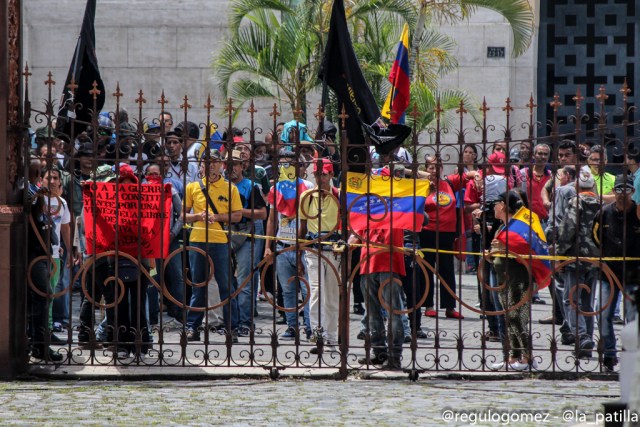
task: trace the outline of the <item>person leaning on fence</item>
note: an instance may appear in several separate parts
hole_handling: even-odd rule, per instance
[[[229,300],[223,305],[223,314],[225,326],[231,335],[233,342],[237,342],[238,314],[238,302],[236,298],[228,299],[235,291],[235,282],[230,275],[229,266],[230,247],[224,229],[228,224],[237,223],[242,219],[242,202],[237,188],[221,176],[224,170],[224,160],[219,151],[214,149],[204,155],[200,168],[203,178],[186,186],[185,193],[184,209],[182,218],[184,223],[191,224],[193,228],[190,237],[190,245],[205,251],[207,257],[193,250],[188,252],[193,284],[205,284],[211,276],[210,262],[214,259],[215,265],[213,271],[220,293],[221,301]],[[190,310],[187,315],[187,341],[200,341],[200,329],[204,316],[204,312]],[[194,286],[189,306],[201,308],[207,306],[207,286]]]
[[[420,244],[423,249],[425,259],[428,263],[437,268],[442,279],[449,286],[449,290],[440,281],[440,307],[445,310],[446,318],[464,319],[464,316],[455,310],[456,300],[453,295],[456,291],[456,283],[454,267],[455,262],[453,252],[458,217],[456,207],[456,193],[472,179],[476,176],[476,171],[471,171],[460,174],[452,174],[442,178],[443,167],[436,158],[428,157],[426,161],[426,167],[427,177],[430,181],[429,190],[424,209],[429,218],[428,224],[424,226],[420,233]],[[437,317],[437,312],[434,308],[434,287],[430,286],[425,305],[425,317]],[[429,282],[434,283],[433,276],[430,272]]]
[[[537,362],[531,359],[528,336],[530,316],[530,305],[528,301],[515,309],[510,308],[519,303],[524,299],[528,299],[528,292],[530,284],[529,273],[526,267],[515,259],[495,255],[500,252],[508,252],[508,248],[501,240],[495,239],[491,241],[490,260],[495,268],[497,283],[504,286],[499,292],[500,299],[503,307],[508,310],[505,315],[507,319],[507,326],[506,337],[508,341],[510,352],[505,358],[505,362],[499,362],[492,365],[490,369],[499,370],[508,365],[510,369],[522,371],[529,368],[530,360],[532,368],[537,369]],[[494,204],[494,215],[502,224],[497,231],[496,235],[503,231],[508,231],[512,216],[525,205],[519,194],[515,191],[510,191],[502,194]]]
[[[598,268],[593,264],[576,260],[563,268],[564,299],[565,318],[571,331],[563,334],[562,338],[563,343],[571,344],[576,343],[576,349],[575,354],[577,358],[590,358],[594,347],[593,337],[594,317],[581,314],[593,312],[592,305],[593,286],[597,278]],[[557,240],[553,250],[556,255],[572,257],[600,257],[600,251],[593,238],[592,228],[600,210],[599,197],[593,192],[594,180],[588,167],[584,167],[576,178],[579,190],[578,194],[569,201],[565,214],[559,227]]]
[[[310,297],[309,306],[311,327],[313,331],[312,342],[318,342],[320,335],[325,345],[332,349],[338,342],[338,330],[340,291],[340,274],[342,262],[342,254],[334,251],[334,245],[330,242],[337,242],[340,237],[338,230],[340,219],[340,206],[338,190],[332,186],[334,171],[332,161],[326,157],[314,162],[314,173],[317,186],[301,194],[298,210],[298,216],[300,220],[299,238],[316,241],[310,246],[319,252],[318,254],[307,252],[306,257],[307,274],[310,286]],[[318,347],[311,349],[311,353],[318,354]]]
[[[243,176],[244,161],[239,150],[235,149],[231,152],[230,167],[227,171],[227,177],[238,189],[242,205],[242,219],[230,229],[239,233],[230,237],[232,249],[236,259],[236,268],[234,280],[237,280],[237,286],[244,286],[238,295],[239,319],[239,327],[238,332],[239,336],[249,336],[254,327],[253,317],[258,290],[260,286],[259,275],[256,267],[261,260],[264,249],[263,229],[262,222],[267,216],[266,205],[258,185],[251,180]],[[256,235],[254,239],[250,234]]]
[[[638,207],[632,199],[635,189],[631,178],[623,176],[617,176],[614,186],[615,202],[604,206],[601,211],[601,215],[596,216],[593,231],[593,236],[596,244],[600,246],[602,258],[634,258],[630,260],[605,260],[607,264],[624,287],[624,293],[628,296],[634,293],[635,288],[640,284],[640,226],[640,219],[638,213]],[[604,343],[604,354],[603,365],[608,371],[612,371],[617,363],[616,350],[616,340],[613,328],[613,321],[615,306],[620,290],[615,284],[609,282],[603,274],[600,290],[601,329],[600,333]],[[625,297],[625,318],[627,322],[637,319],[637,307],[632,301]]]
[[[24,189],[26,193],[26,212],[29,216],[32,224],[28,224],[27,253],[27,263],[33,264],[28,272],[33,287],[42,293],[47,294],[49,285],[50,265],[48,260],[51,255],[51,249],[53,227],[44,203],[42,196],[49,193],[47,187],[39,187],[41,176],[41,165],[39,160],[35,159],[29,163],[28,180]],[[49,362],[60,362],[65,358],[62,354],[51,349],[47,344],[51,339],[46,339],[46,335],[49,331],[48,324],[47,296],[42,296],[27,284],[27,330],[32,357]],[[40,258],[37,262],[33,261]]]

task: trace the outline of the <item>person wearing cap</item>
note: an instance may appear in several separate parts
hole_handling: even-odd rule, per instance
[[[600,203],[597,196],[593,191],[594,180],[589,168],[585,167],[580,172],[576,179],[579,190],[578,194],[569,201],[558,231],[558,235],[553,251],[556,255],[572,257],[600,257],[600,251],[593,237],[592,229],[600,210]],[[592,290],[596,280],[598,272],[597,267],[590,263],[577,261],[568,265],[563,268],[564,295],[563,293],[565,317],[570,332],[563,333],[563,341],[571,344],[575,343],[576,348],[574,353],[577,358],[590,358],[594,347],[593,336],[594,317],[580,314],[586,312],[592,312]],[[586,285],[589,290],[583,289]]]
[[[148,159],[154,160],[157,156],[161,155],[160,140],[160,124],[151,122],[153,123],[145,124],[144,139],[142,151],[146,155]]]
[[[319,253],[307,252],[305,257],[310,289],[310,295],[309,306],[311,327],[313,331],[312,341],[317,343],[321,335],[325,346],[335,346],[338,342],[338,329],[340,290],[340,277],[335,274],[341,271],[342,254],[334,252],[334,246],[330,242],[335,242],[339,240],[340,211],[339,192],[332,184],[334,173],[332,161],[325,157],[314,162],[314,175],[318,186],[301,193],[298,211],[298,216],[300,220],[300,227],[298,234],[299,238],[314,241],[311,247]],[[312,354],[318,354],[319,347],[311,349]]]
[[[605,204],[615,201],[615,195],[613,194],[613,190],[615,179],[614,175],[605,171],[605,168],[608,163],[608,158],[606,149],[600,145],[594,145],[590,150],[587,162],[591,170],[595,184],[595,190],[601,200],[601,203]]]
[[[638,213],[638,207],[632,198],[635,191],[632,179],[624,175],[618,175],[615,180],[613,189],[615,202],[602,207],[601,214],[596,216],[593,232],[595,243],[600,247],[602,258],[636,258],[632,260],[609,260],[605,261],[622,284],[625,294],[629,295],[633,293],[633,288],[640,284],[640,261],[636,261],[640,256],[640,221]],[[604,353],[603,364],[606,370],[612,372],[618,361],[616,354],[616,340],[613,325],[615,305],[620,289],[614,284],[608,282],[606,276],[600,275],[602,282],[598,286],[600,290],[600,302],[601,318],[600,333],[604,343]],[[628,298],[624,298],[625,309],[624,313],[627,323],[637,318],[637,308]]]
[[[496,252],[506,252],[508,248],[502,241],[497,238],[492,240],[488,259],[495,269],[497,282],[502,289],[498,292],[502,307],[509,308],[505,315],[508,319],[505,337],[509,344],[510,353],[505,355],[505,361],[492,364],[490,369],[499,370],[508,365],[510,369],[521,371],[528,369],[531,361],[531,367],[537,369],[537,362],[531,359],[531,354],[528,339],[530,316],[530,307],[527,296],[530,284],[529,272],[525,266],[516,260],[504,257],[494,256]],[[494,206],[494,217],[501,222],[496,233],[497,237],[500,232],[508,231],[511,218],[522,208],[526,206],[518,191],[512,190],[499,195]],[[511,308],[524,300],[528,301],[516,308]]]
[[[288,248],[295,247],[300,226],[298,215],[298,203],[303,192],[313,187],[312,183],[300,177],[299,170],[296,169],[300,162],[294,152],[284,146],[279,153],[279,178],[268,194],[269,212],[267,223],[266,236],[276,238],[275,269],[282,290],[284,307],[288,309],[295,309],[285,313],[287,328],[285,332],[278,337],[282,340],[295,340],[298,335],[298,310],[301,308],[298,303],[298,293],[302,293],[303,301],[307,296],[307,286],[300,284],[299,277],[305,277],[300,274],[299,267],[303,261],[303,256]],[[308,339],[312,334],[309,315],[309,305],[305,304],[303,308],[304,320],[304,329]],[[274,255],[272,240],[268,240],[265,246],[264,259]]]
[[[196,284],[206,283],[210,276],[210,259],[215,261],[214,275],[218,285],[221,301],[228,300],[223,307],[224,324],[231,336],[233,342],[237,342],[238,315],[238,298],[228,299],[235,291],[235,282],[231,276],[229,269],[230,248],[228,238],[223,228],[242,220],[242,204],[238,190],[235,186],[223,178],[224,160],[219,150],[210,150],[203,158],[200,168],[203,179],[189,183],[185,189],[184,207],[182,221],[193,226],[190,236],[190,245],[205,251],[209,257],[195,251],[189,251],[189,263],[192,274],[192,281]],[[200,341],[200,329],[204,316],[204,312],[190,310],[187,315],[187,341]],[[207,307],[207,286],[200,286],[192,288],[191,307]]]
[[[239,320],[239,327],[238,332],[239,336],[249,336],[254,327],[253,317],[255,308],[255,303],[260,285],[260,277],[256,268],[264,251],[264,240],[261,236],[264,234],[263,221],[267,217],[266,204],[258,185],[243,176],[244,161],[239,150],[232,150],[227,177],[230,182],[234,184],[238,190],[242,204],[242,220],[234,225],[233,230],[243,234],[232,237],[236,261],[235,279],[238,285],[243,287],[238,296]],[[247,234],[261,237],[247,238]]]
[[[436,265],[442,279],[449,285],[449,290],[440,282],[440,307],[445,310],[446,318],[464,319],[463,315],[456,311],[456,301],[454,297],[456,290],[453,249],[457,225],[459,219],[456,208],[456,193],[476,176],[476,171],[471,171],[461,174],[456,173],[443,177],[443,166],[435,157],[428,156],[426,160],[426,173],[430,183],[424,209],[429,218],[428,224],[423,227],[420,233],[420,244],[422,248],[441,250],[446,252],[424,252],[425,260],[432,265]],[[434,301],[435,287],[431,286],[425,304],[425,317],[437,317]],[[430,273],[429,283],[436,283]]]

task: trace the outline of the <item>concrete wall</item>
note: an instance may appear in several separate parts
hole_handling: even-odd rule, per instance
[[[222,110],[223,101],[220,97],[210,67],[211,60],[221,48],[228,34],[226,18],[229,5],[227,0],[182,0],[178,2],[162,2],[155,0],[98,0],[96,15],[96,51],[102,76],[107,88],[107,102],[104,109],[113,110],[115,102],[112,95],[118,82],[124,96],[120,103],[129,110],[131,117],[137,117],[137,93],[142,88],[146,100],[144,117],[153,118],[159,110],[158,100],[163,89],[169,101],[167,109],[178,117],[184,116],[180,107],[185,94],[189,94],[190,116],[200,122],[205,120],[204,106],[208,93],[212,96],[215,109],[214,121],[225,125],[227,121]],[[485,95],[490,108],[489,117],[495,125],[504,125],[502,107],[506,98],[510,96],[516,109],[513,122],[516,126],[514,137],[523,136],[519,124],[529,118],[525,106],[536,85],[535,79],[537,43],[518,60],[511,59],[511,32],[505,21],[492,11],[480,10],[466,23],[441,28],[459,42],[456,53],[461,67],[443,79],[443,86],[468,90],[479,103]],[[59,99],[79,32],[86,0],[24,0],[24,57],[33,73],[30,95],[35,108],[41,108],[39,100],[46,98],[46,88],[42,83],[50,69],[58,83],[54,91],[54,99]],[[266,112],[272,105],[274,100],[259,100],[257,106],[261,119],[257,124],[265,128],[272,126]],[[487,59],[487,46],[504,46],[507,50],[505,59]],[[310,103],[310,110],[316,109],[319,100],[316,96]],[[248,126],[246,115],[236,125]],[[499,128],[490,137],[499,138]],[[291,119],[286,113],[281,119]],[[472,134],[469,139],[480,137]]]

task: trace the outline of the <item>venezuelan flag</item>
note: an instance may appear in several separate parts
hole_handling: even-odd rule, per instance
[[[387,97],[381,113],[383,117],[391,120],[391,123],[398,124],[404,124],[405,120],[405,112],[409,105],[410,93],[409,68],[409,29],[407,24],[405,24],[403,30],[396,57],[391,69],[390,74],[388,79],[392,86]]]
[[[539,290],[549,285],[551,277],[551,265],[549,260],[533,259],[528,259],[527,256],[545,256],[549,255],[548,248],[545,235],[542,229],[538,215],[523,206],[513,216],[506,227],[495,237],[507,247],[507,252],[515,253],[524,257],[519,262],[530,263],[532,274],[538,286]]]
[[[301,194],[312,187],[311,183],[296,176],[296,170],[294,166],[289,166],[285,167],[281,167],[279,173],[279,181],[271,188],[266,200],[274,206],[278,212],[288,217],[293,217],[297,216],[298,202]]]
[[[424,208],[429,186],[428,180],[399,179],[348,172],[347,177],[347,208],[349,212],[350,228],[359,231],[370,229],[404,229],[419,231],[422,227],[424,216]]]

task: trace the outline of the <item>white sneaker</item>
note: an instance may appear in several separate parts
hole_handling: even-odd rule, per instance
[[[500,363],[495,363],[491,365],[490,369],[495,370],[500,370],[504,368],[505,364],[505,362],[498,362]]]

